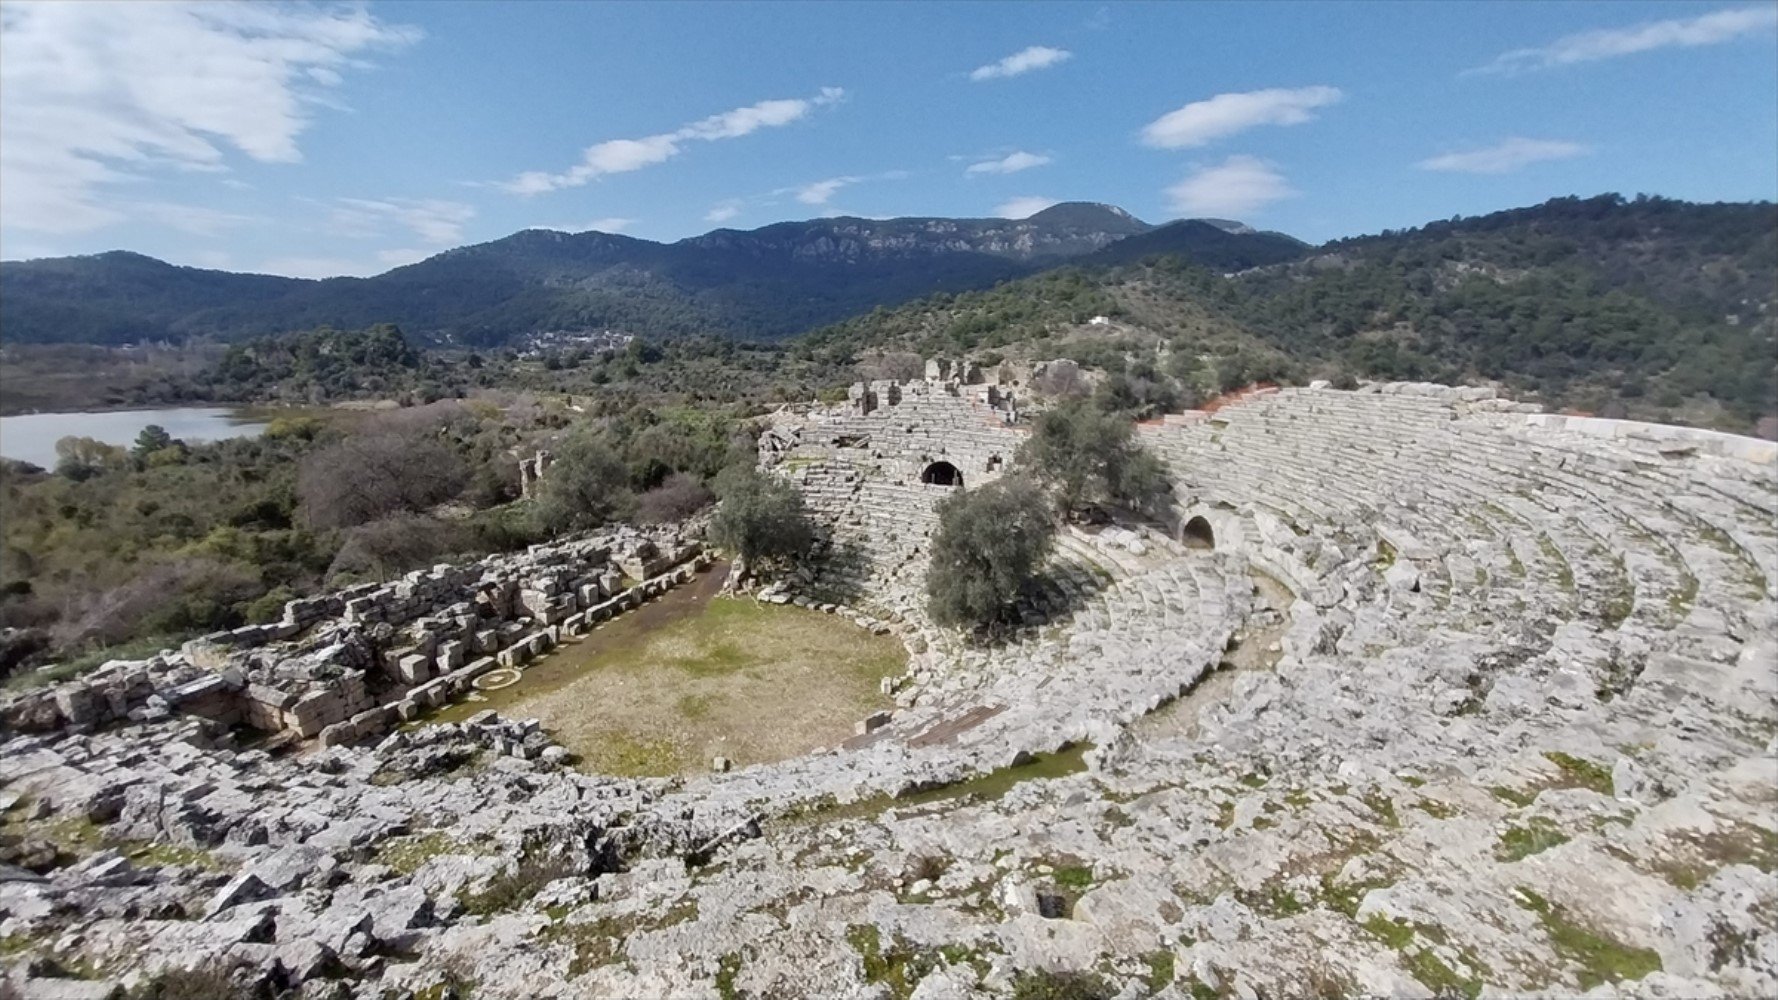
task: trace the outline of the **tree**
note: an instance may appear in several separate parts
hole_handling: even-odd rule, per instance
[[[55,472],[74,481],[83,481],[124,463],[126,454],[122,448],[86,436],[68,436],[57,440],[55,447],[58,458]]]
[[[628,515],[634,508],[634,499],[628,487],[629,477],[624,463],[602,438],[589,431],[580,431],[554,448],[554,459],[538,486],[534,511],[540,526],[553,533],[592,529]]]
[[[939,527],[933,542],[927,587],[929,613],[937,624],[955,627],[981,627],[999,621],[1030,580],[1034,579],[1053,546],[1055,524],[1042,490],[1030,480],[1009,476],[983,487],[949,496],[939,506]]]
[[[681,521],[707,506],[714,496],[695,476],[675,472],[669,475],[656,487],[643,494],[638,501],[638,520],[642,523],[668,523]]]
[[[458,455],[433,437],[416,433],[385,432],[353,435],[337,443],[310,453],[298,466],[297,487],[304,522],[311,528],[347,528],[401,512],[421,512],[457,495],[465,484],[465,473]]]
[[[135,440],[132,453],[136,459],[145,459],[149,454],[174,446],[174,440],[164,428],[156,424],[150,424],[142,429]]]
[[[722,501],[710,525],[709,537],[720,547],[735,555],[750,572],[758,573],[761,568],[789,563],[807,551],[813,540],[813,531],[800,491],[788,482],[765,476],[752,469],[736,469],[724,474],[719,484]]]
[[[859,374],[866,380],[890,380],[898,382],[906,382],[924,378],[925,362],[919,355],[911,352],[887,352],[858,365]]]
[[[1137,443],[1129,421],[1076,402],[1041,413],[1028,440],[1021,447],[1017,461],[1053,490],[1060,508],[1070,514],[1080,514],[1100,505],[1119,505],[1148,515],[1160,514],[1171,500],[1171,488],[1164,466]]]

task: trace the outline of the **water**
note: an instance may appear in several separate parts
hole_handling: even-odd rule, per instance
[[[158,423],[173,437],[191,444],[260,434],[266,423],[238,417],[236,410],[214,407],[186,407],[145,410],[35,414],[0,417],[0,457],[25,461],[52,470],[57,462],[55,443],[64,436],[90,436],[106,443],[130,447],[143,427]]]

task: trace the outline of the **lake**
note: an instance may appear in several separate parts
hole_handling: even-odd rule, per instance
[[[143,410],[33,414],[0,417],[0,457],[25,461],[52,470],[57,462],[55,443],[64,436],[83,436],[126,447],[131,446],[142,428],[156,423],[173,437],[191,443],[258,435],[267,423],[238,417],[235,409],[215,407],[185,407]]]

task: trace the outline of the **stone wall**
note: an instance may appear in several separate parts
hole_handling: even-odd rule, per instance
[[[10,728],[39,732],[65,727],[88,731],[115,723],[160,721],[178,713],[229,726],[241,725],[332,745],[372,735],[465,692],[474,678],[494,668],[519,666],[552,648],[563,634],[576,635],[683,582],[708,564],[701,545],[666,528],[645,532],[625,528],[456,566],[445,564],[409,573],[394,582],[362,585],[288,603],[280,622],[212,633],[145,661],[114,661],[77,680],[0,702],[0,718]],[[642,582],[623,587],[626,575]]]

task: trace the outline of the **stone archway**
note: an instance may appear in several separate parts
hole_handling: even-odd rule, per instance
[[[1181,539],[1188,548],[1203,549],[1215,549],[1214,531],[1208,519],[1200,515],[1190,518],[1182,528]]]
[[[920,478],[922,483],[926,484],[960,488],[964,485],[962,472],[954,464],[941,460],[930,463],[922,472]]]

